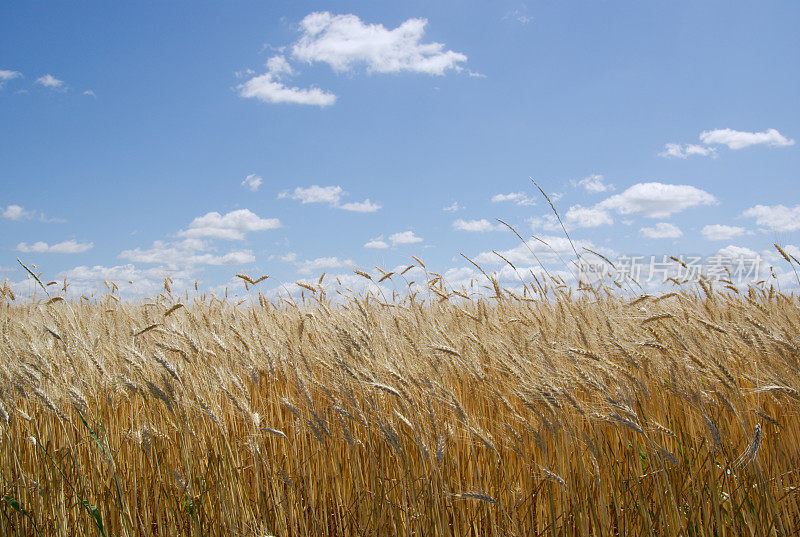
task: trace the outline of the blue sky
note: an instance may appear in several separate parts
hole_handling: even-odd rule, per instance
[[[503,218],[532,240],[528,243],[553,270],[573,251],[529,176],[551,195],[574,241],[613,257],[638,254],[712,255],[717,252],[758,254],[779,266],[772,244],[777,241],[798,256],[800,144],[800,5],[796,2],[505,2],[229,2],[107,3],[5,2],[0,9],[0,277],[24,293],[32,290],[15,258],[37,265],[47,279],[68,279],[76,295],[105,290],[103,280],[115,280],[129,297],[144,297],[157,292],[166,274],[181,288],[242,291],[235,273],[272,276],[260,285],[265,292],[294,291],[291,282],[339,274],[344,284],[367,285],[353,270],[393,269],[413,263],[412,254],[457,286],[478,275],[461,252],[512,283],[517,279],[490,250],[502,252],[520,268],[537,266],[526,247],[494,219]]]

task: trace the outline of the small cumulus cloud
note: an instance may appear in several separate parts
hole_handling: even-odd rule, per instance
[[[0,213],[2,217],[11,220],[19,221],[20,220],[32,218],[35,214],[35,212],[24,209],[21,205],[12,204],[0,209]]]
[[[800,205],[790,207],[781,204],[772,206],[757,205],[744,211],[743,216],[755,219],[757,224],[771,231],[782,232],[788,232],[800,229]]]
[[[294,265],[298,273],[302,275],[307,276],[315,272],[339,268],[347,268],[355,266],[355,262],[351,259],[347,258],[341,258],[336,256],[320,257],[308,260],[304,260],[300,259],[296,252],[289,252],[278,257],[279,261],[289,264]]]
[[[571,241],[563,235],[544,235],[535,240],[530,238],[525,244],[521,244],[511,249],[498,251],[508,260],[515,264],[522,265],[528,264],[537,265],[541,262],[560,262],[564,256],[571,255],[574,247],[580,250],[585,247],[599,252],[609,257],[617,255],[611,250],[595,245],[591,241],[580,239],[575,239]],[[486,251],[478,254],[474,259],[479,264],[497,265],[505,263],[494,251]]]
[[[382,205],[373,202],[368,198],[361,202],[350,202],[342,204],[337,206],[337,208],[348,211],[355,212],[370,213],[375,212],[381,209]]]
[[[122,251],[118,257],[132,262],[139,263],[162,265],[171,269],[182,268],[191,270],[198,265],[227,266],[235,266],[255,262],[255,257],[250,250],[233,251],[220,255],[209,252],[210,246],[206,241],[191,238],[180,241],[155,241],[150,248],[136,248]]]
[[[790,146],[795,144],[795,140],[787,138],[774,128],[769,129],[763,132],[754,132],[738,131],[728,128],[701,132],[699,140],[708,145],[718,144],[725,145],[731,149],[736,150],[755,145],[767,145],[775,147],[781,147]]]
[[[635,184],[619,194],[610,197],[596,205],[596,208],[615,211],[622,215],[639,215],[651,218],[665,218],[689,208],[704,205],[712,205],[718,203],[714,196],[705,191],[690,185],[676,185],[653,182]]]
[[[519,8],[512,10],[508,11],[502,18],[504,20],[512,20],[517,22],[523,25],[527,25],[535,19],[529,15],[527,6],[523,4]]]
[[[673,185],[653,182],[635,184],[619,194],[613,195],[594,205],[586,207],[578,204],[571,206],[563,216],[564,225],[567,229],[582,228],[590,228],[613,224],[612,212],[622,215],[637,215],[652,218],[666,218],[674,214],[699,205],[709,205],[717,203],[716,198],[707,192],[689,185]],[[560,230],[561,226],[554,215],[548,214],[530,219],[532,229],[543,229],[551,231]],[[623,221],[626,225],[630,225],[631,221]],[[594,181],[590,176],[588,185]],[[576,182],[576,187],[581,182]]]
[[[640,233],[647,238],[658,239],[680,238],[684,233],[676,225],[671,223],[660,222],[651,227],[644,227],[640,229]]]
[[[335,268],[346,268],[355,266],[354,260],[348,259],[344,259],[335,256],[331,257],[322,257],[310,260],[301,261],[297,263],[299,274],[308,275],[320,270],[325,270]]]
[[[713,225],[707,225],[702,228],[701,232],[704,238],[711,240],[727,240],[747,234],[753,234],[743,227],[717,224]]]
[[[569,208],[565,216],[566,223],[569,227],[590,228],[613,224],[613,220],[609,214],[605,209],[598,207],[584,207],[580,205],[574,205]]]
[[[657,155],[666,158],[671,158],[686,159],[690,156],[711,156],[715,155],[715,149],[713,148],[695,144],[666,143],[664,150]]]
[[[66,254],[75,254],[85,252],[93,248],[93,242],[81,243],[74,240],[69,240],[64,242],[56,243],[51,245],[46,242],[40,241],[30,244],[23,242],[19,243],[16,247],[17,251],[25,253],[43,253]]]
[[[334,15],[328,12],[315,12],[306,16],[300,23],[301,37],[291,48],[293,58],[306,63],[327,63],[335,72],[349,72],[363,65],[368,72],[381,73],[413,72],[434,75],[442,75],[449,70],[460,70],[460,64],[466,62],[467,58],[464,54],[445,49],[443,44],[434,42],[422,43],[428,20],[423,18],[410,18],[394,29],[388,29],[381,24],[365,24],[358,16],[350,14]]]
[[[686,159],[691,156],[716,156],[717,146],[726,146],[733,151],[756,145],[765,145],[775,147],[783,147],[795,145],[795,140],[787,138],[774,128],[761,132],[738,131],[729,128],[704,131],[698,136],[703,145],[693,144],[666,143],[664,150],[658,155],[667,158]]]
[[[224,215],[217,212],[210,212],[203,216],[195,218],[189,225],[188,229],[179,231],[177,236],[195,238],[213,238],[231,240],[242,240],[247,232],[269,230],[281,227],[280,221],[276,218],[261,218],[247,209],[242,209],[229,212]]]
[[[366,243],[364,245],[365,248],[376,249],[386,249],[389,247],[388,243],[383,240],[382,234],[381,236],[371,239]]]
[[[603,175],[597,174],[593,174],[577,181],[572,181],[574,187],[581,187],[588,192],[593,193],[599,193],[614,190],[614,185],[605,183],[605,179]]]
[[[326,204],[334,208],[354,212],[371,213],[379,210],[383,207],[379,203],[373,202],[368,198],[360,202],[352,202],[342,203],[342,198],[348,194],[339,186],[325,186],[313,185],[309,187],[296,187],[294,190],[281,192],[278,196],[278,199],[291,199],[300,201],[302,204],[319,203]]]
[[[40,85],[46,88],[53,89],[62,89],[65,87],[65,83],[61,80],[55,77],[50,74],[46,74],[36,79],[35,83]]]
[[[287,75],[291,75],[295,74],[294,71],[286,59],[283,55],[272,56],[268,61],[266,65],[269,72],[276,76]]]
[[[453,229],[461,231],[474,232],[504,231],[506,228],[500,224],[494,224],[486,219],[472,220],[456,219],[452,225]]]
[[[389,240],[390,240],[393,246],[411,244],[422,242],[423,238],[415,235],[413,231],[409,230],[407,231],[395,233],[389,236]]]
[[[0,89],[2,89],[5,83],[11,80],[22,77],[22,73],[12,70],[8,70],[0,69]]]
[[[513,192],[515,193],[501,194],[496,194],[490,200],[495,203],[506,202],[511,202],[520,206],[530,206],[535,205],[535,200],[530,198],[523,192]]]
[[[562,231],[561,226],[554,214],[546,214],[541,216],[528,218],[527,220],[532,230]]]
[[[292,199],[300,201],[304,204],[313,203],[325,203],[331,205],[337,205],[342,197],[343,189],[339,186],[327,186],[323,187],[318,185],[313,185],[307,188],[301,187],[296,187],[292,192],[286,191],[282,192],[278,195],[278,199]]]
[[[242,182],[241,185],[246,188],[253,192],[257,191],[263,182],[263,178],[255,174],[248,174]]]
[[[306,64],[325,63],[338,73],[351,72],[363,66],[368,73],[394,73],[409,72],[433,75],[442,75],[449,71],[462,71],[467,58],[464,54],[445,49],[444,44],[433,42],[423,42],[427,20],[420,18],[408,19],[392,30],[380,24],[369,24],[352,14],[335,15],[327,12],[312,12],[299,23],[300,37],[289,47],[292,59]],[[285,79],[297,73],[284,54],[288,47],[279,47],[280,54],[268,59],[265,73],[255,76],[252,70],[236,72],[237,78],[251,77],[236,88],[240,96],[274,104],[289,103],[325,107],[333,105],[338,96],[316,87],[300,88],[287,85]],[[468,71],[470,76],[485,77],[480,73]]]
[[[277,56],[270,59],[267,63],[267,72],[261,75],[253,77],[237,87],[240,96],[246,98],[255,98],[265,103],[278,104],[290,104],[307,105],[323,107],[329,106],[335,103],[337,99],[336,95],[326,92],[318,87],[302,88],[288,86],[282,81],[282,77],[292,75],[293,71],[283,56]]]
[[[185,270],[170,270],[164,267],[137,268],[132,264],[109,266],[96,265],[92,266],[77,266],[56,274],[56,280],[66,279],[69,283],[68,293],[74,296],[78,296],[107,290],[106,282],[114,282],[118,284],[120,292],[123,296],[134,297],[154,296],[162,289],[163,279],[168,276],[173,279],[172,290],[176,291],[180,289],[188,289],[191,274]]]
[[[35,217],[40,221],[46,223],[63,223],[67,220],[46,216],[42,211],[30,210],[16,204],[11,204],[4,207],[0,206],[0,217],[11,220],[18,221],[31,219]]]

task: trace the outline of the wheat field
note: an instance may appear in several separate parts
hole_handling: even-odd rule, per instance
[[[92,300],[16,300],[6,286],[0,306],[0,469],[2,476],[0,535],[251,535],[255,536],[326,535],[502,536],[511,535],[790,535],[800,530],[800,391],[798,298],[763,283],[740,292],[715,282],[681,286],[666,294],[624,298],[606,289],[576,291],[555,278],[527,284],[521,293],[502,289],[494,281],[492,297],[447,289],[438,275],[430,275],[426,297],[408,296],[390,303],[375,294],[331,300],[323,285],[307,285],[302,300],[273,303],[262,297],[241,305],[210,296],[187,301],[168,291],[145,303],[124,302],[112,294]]]

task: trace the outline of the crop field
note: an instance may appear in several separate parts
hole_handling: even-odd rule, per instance
[[[521,293],[497,287],[482,297],[446,288],[438,275],[429,274],[428,293],[387,302],[376,294],[332,300],[323,285],[308,285],[301,300],[272,302],[260,297],[242,305],[206,296],[189,302],[167,290],[147,303],[127,303],[111,295],[91,300],[22,301],[5,288],[0,306],[0,535],[162,535],[335,535],[494,536],[519,535],[790,535],[800,530],[800,319],[797,296],[778,292],[768,282],[738,291],[720,282],[675,286],[671,293],[622,297],[607,290],[574,290],[555,278],[526,283]]]

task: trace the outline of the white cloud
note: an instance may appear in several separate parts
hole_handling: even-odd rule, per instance
[[[223,265],[233,266],[251,263],[255,261],[255,257],[251,250],[242,250],[238,251],[232,251],[219,256],[208,254],[202,254],[195,256],[190,259],[190,264]]]
[[[0,206],[0,217],[17,221],[37,217],[39,221],[47,223],[63,223],[67,221],[63,219],[47,217],[42,211],[28,210],[19,205],[11,204],[4,208]]]
[[[315,12],[306,16],[300,23],[301,36],[291,48],[293,59],[309,63],[319,62],[326,63],[337,72],[351,72],[363,64],[368,72],[386,73],[413,72],[435,75],[442,75],[449,70],[462,71],[460,64],[468,60],[465,55],[444,48],[440,43],[421,43],[427,19],[408,19],[392,31],[379,24],[365,24],[356,15],[334,15],[328,12]],[[240,96],[247,98],[255,98],[268,103],[290,103],[325,107],[336,103],[337,96],[316,87],[305,88],[291,87],[284,82],[284,78],[294,75],[295,71],[283,55],[276,55],[267,61],[267,71],[258,76],[251,70],[236,73],[237,78],[252,77],[236,87]],[[470,76],[483,77],[480,73],[469,71]]]
[[[350,259],[341,259],[337,257],[321,257],[311,260],[306,260],[298,263],[298,273],[305,275],[307,275],[319,270],[337,268],[351,267],[356,264]]]
[[[746,229],[742,227],[716,224],[714,225],[708,225],[704,226],[701,232],[704,237],[709,240],[728,240],[748,233]]]
[[[132,262],[163,265],[170,268],[191,268],[197,265],[240,265],[254,262],[255,258],[250,250],[233,251],[222,255],[216,255],[205,252],[209,247],[206,242],[198,239],[184,239],[186,240],[174,242],[155,241],[150,249],[135,248],[121,252],[118,257]]]
[[[263,182],[263,178],[255,174],[248,174],[242,182],[241,185],[253,192],[257,191]]]
[[[640,229],[641,234],[648,238],[659,239],[678,238],[683,235],[682,231],[675,225],[670,223],[660,222],[653,227],[644,227]]]
[[[135,248],[122,251],[118,257],[138,264],[156,265],[143,270],[132,264],[110,267],[99,266],[91,267],[82,266],[60,273],[59,278],[66,278],[70,284],[69,293],[73,294],[106,292],[103,280],[119,282],[121,294],[141,297],[159,292],[165,275],[173,279],[173,291],[189,288],[189,278],[195,278],[201,266],[238,266],[255,262],[255,257],[251,250],[239,250],[217,253],[212,242],[195,237],[190,237],[176,241],[156,241],[148,248]],[[193,221],[188,230],[179,232],[181,236],[194,235],[216,238],[238,239],[243,238],[246,232],[272,228],[276,221],[261,219],[249,211],[241,210],[222,215],[218,213],[209,213]],[[17,247],[22,251],[44,251],[62,253],[73,253],[84,251],[92,246],[71,241],[50,246],[40,242],[30,246],[23,244]]]
[[[124,274],[123,278],[134,281],[135,285],[128,290],[137,296],[158,291],[158,278],[165,276],[182,279],[172,289],[189,288],[188,279],[195,277],[202,266],[239,266],[253,263],[256,258],[251,250],[236,250],[218,253],[212,239],[242,240],[248,232],[277,228],[281,223],[276,219],[264,219],[245,209],[224,213],[211,212],[194,219],[185,230],[180,230],[176,235],[184,238],[180,240],[157,240],[148,248],[138,247],[121,251],[118,258],[138,264],[157,265],[143,270],[132,264],[119,267],[96,267],[92,268],[78,267],[68,274],[68,280],[75,278],[82,282],[78,288],[91,289],[96,283],[98,276],[107,272]],[[117,280],[118,276],[110,276],[107,280]]]
[[[795,144],[794,139],[788,139],[781,134],[775,129],[769,129],[763,132],[752,132],[738,131],[727,128],[709,131],[705,131],[700,134],[700,140],[707,145],[717,144],[726,145],[731,149],[736,150],[755,145],[764,144],[777,147],[784,146],[790,146]]]
[[[563,217],[566,229],[597,227],[614,223],[609,211],[615,211],[621,215],[634,214],[655,218],[663,218],[697,205],[706,205],[716,203],[716,199],[709,193],[688,185],[671,185],[659,183],[639,183],[616,195],[610,197],[590,207],[575,205],[571,206]],[[561,227],[555,216],[548,214],[528,220],[534,230],[539,228],[551,231],[560,231]],[[590,176],[588,184],[592,182],[595,176]],[[580,181],[574,184],[583,186]],[[605,187],[611,186],[600,183]]]
[[[194,238],[214,238],[232,240],[242,240],[247,232],[275,229],[281,227],[280,221],[275,218],[263,219],[246,209],[239,209],[223,215],[217,212],[210,212],[203,216],[195,218],[190,224],[187,230],[178,231],[178,236]]]
[[[17,78],[22,77],[21,73],[17,71],[0,69],[0,89],[3,87],[4,83],[10,80]]]
[[[717,253],[718,256],[726,257],[731,258],[750,258],[757,257],[759,254],[755,251],[751,249],[744,247],[734,245],[730,245],[726,247],[721,249]]]
[[[565,216],[566,224],[570,227],[581,227],[590,228],[613,224],[613,220],[606,210],[598,207],[584,207],[580,205],[574,205],[569,208]]]
[[[276,76],[283,75],[293,75],[294,71],[284,56],[278,55],[269,59],[266,64],[269,72]]]
[[[15,250],[26,253],[43,253],[72,254],[81,253],[89,250],[93,247],[93,243],[79,243],[74,240],[70,240],[50,245],[46,242],[40,241],[36,242],[30,245],[24,242],[18,244]]]
[[[361,202],[351,202],[342,204],[337,206],[337,208],[344,210],[355,212],[359,212],[368,213],[375,212],[381,209],[382,205],[375,203],[371,201],[368,198]]]
[[[71,284],[70,287],[79,286],[82,290],[103,287],[102,282],[106,281],[111,282],[121,282],[146,280],[142,271],[135,268],[132,264],[110,267],[101,266],[97,265],[93,267],[85,266],[77,266],[71,269],[61,272],[57,276],[60,278],[65,279]]]
[[[585,207],[580,205],[573,205],[567,211],[563,218],[564,227],[568,230],[579,228],[592,228],[604,225],[612,225],[614,222],[608,211],[598,206]],[[534,217],[527,219],[533,231],[541,230],[563,232],[561,225],[555,215],[549,213],[538,217]]]
[[[545,214],[539,217],[532,217],[527,219],[531,227],[531,229],[535,231],[541,229],[549,231],[562,231],[562,228],[554,214]]]
[[[325,107],[336,103],[336,95],[328,93],[316,87],[307,88],[289,87],[274,79],[270,72],[251,79],[238,87],[240,96],[247,98],[256,98],[266,103],[277,104],[287,103]]]
[[[610,190],[614,190],[614,185],[604,183],[604,176],[599,174],[593,174],[573,183],[574,185],[583,187],[587,192],[596,193],[605,192]]]
[[[297,187],[291,192],[286,191],[282,192],[278,195],[279,200],[287,198],[301,201],[302,204],[313,203],[326,203],[330,205],[338,205],[343,194],[343,189],[339,186],[328,186],[322,187],[317,185],[313,185],[307,188]]]
[[[12,204],[4,208],[0,208],[0,213],[4,219],[17,220],[28,219],[34,216],[35,213],[33,211],[29,211],[18,205]]]
[[[793,271],[785,272],[784,260],[780,257],[774,249],[765,250],[759,253],[749,248],[736,245],[730,245],[719,250],[716,254],[720,266],[728,267],[734,275],[732,279],[735,284],[749,282],[753,283],[758,280],[767,279],[773,274],[778,276],[779,284],[783,290],[788,286],[796,287],[797,283]],[[791,246],[786,246],[785,250],[791,252]],[[786,278],[791,274],[790,279]]]
[[[240,96],[247,98],[256,98],[264,102],[275,104],[287,103],[325,107],[336,103],[337,96],[315,87],[307,88],[288,87],[281,81],[282,77],[292,75],[293,71],[284,56],[276,56],[267,61],[267,72],[261,75],[253,77],[237,87]]]
[[[281,192],[278,196],[279,199],[292,199],[300,201],[304,204],[313,203],[325,203],[332,207],[347,211],[367,213],[375,212],[381,209],[383,205],[373,202],[368,198],[361,202],[355,202],[341,203],[342,198],[348,194],[339,186],[325,186],[313,185],[307,188],[297,187],[292,191],[287,191]]]
[[[112,267],[96,266],[92,267],[84,266],[78,266],[60,273],[59,276],[65,276],[71,279],[116,281],[121,280],[133,280],[136,271],[134,265],[126,265]]]
[[[68,221],[66,220],[61,218],[53,217],[48,217],[42,212],[40,212],[38,218],[39,221],[46,223],[64,223]]]
[[[793,207],[787,207],[781,204],[773,206],[757,205],[744,211],[743,216],[757,219],[756,223],[773,231],[782,232],[797,231],[800,227],[800,204]]]
[[[777,272],[779,270],[788,269],[791,271],[787,265],[785,265],[786,261],[777,251],[774,247],[763,249],[760,253],[761,257],[769,262]],[[796,258],[800,259],[800,248],[794,245],[785,243],[781,245],[783,251]],[[797,284],[796,278],[793,285]]]
[[[443,211],[448,212],[456,212],[460,210],[462,210],[466,207],[461,206],[458,202],[453,202],[452,204],[447,206],[443,207]]]
[[[718,203],[716,198],[707,192],[689,185],[676,185],[651,182],[635,184],[622,193],[610,197],[594,206],[601,209],[614,210],[622,215],[636,214],[652,218],[665,218],[689,208],[701,205],[710,205]]]
[[[523,5],[522,8],[507,12],[502,18],[504,20],[515,20],[521,24],[526,25],[534,20],[532,17],[527,14],[527,6]]]
[[[130,296],[152,296],[162,291],[163,278],[167,276],[173,279],[172,291],[176,291],[188,288],[190,274],[183,270],[169,270],[163,267],[155,267],[144,269],[140,269],[131,264],[110,267],[102,266],[78,266],[57,274],[56,279],[60,280],[65,279],[70,284],[67,292],[73,296],[98,292],[107,292],[106,282],[113,282],[118,284],[121,295]]]
[[[658,154],[658,156],[669,158],[674,158],[685,159],[693,155],[707,156],[711,155],[715,155],[715,149],[713,148],[695,144],[689,144],[667,143],[665,146],[664,151]]]
[[[502,194],[497,194],[492,197],[491,201],[496,203],[509,201],[521,206],[530,206],[535,205],[535,200],[528,197],[525,193],[521,192],[514,193]]]
[[[82,95],[89,96],[95,98],[96,98],[96,95],[94,91],[92,90],[87,90],[83,92]]]
[[[0,80],[5,81],[10,80],[21,77],[22,75],[19,71],[7,70],[0,69]]]
[[[456,219],[452,225],[455,230],[474,232],[501,231],[507,229],[500,224],[494,224],[486,219],[470,220]]]
[[[441,76],[448,70],[460,70],[459,64],[468,60],[464,54],[445,49],[442,43],[421,43],[427,19],[410,18],[391,31],[380,24],[364,24],[356,15],[334,15],[328,12],[315,12],[306,16],[300,23],[301,37],[292,47],[292,56],[300,61],[326,63],[337,72],[351,71],[363,64],[368,72],[395,73],[407,71]]]
[[[290,252],[279,257],[279,261],[295,265],[298,273],[306,276],[318,271],[339,268],[346,268],[355,266],[355,262],[352,259],[333,256],[327,257],[321,257],[310,260],[300,260],[295,252]]]
[[[382,235],[378,237],[371,239],[366,243],[364,245],[365,248],[378,249],[385,249],[389,247],[389,246],[383,239]]]
[[[494,254],[489,252],[501,265],[495,269],[490,269],[486,265],[491,263],[481,262],[488,274],[494,278],[502,288],[523,295],[521,279],[530,284],[535,286],[533,276],[535,274],[540,281],[548,281],[549,279],[542,267],[536,264],[532,265],[515,264],[516,270],[507,264]],[[483,274],[471,266],[462,266],[447,269],[442,274],[447,287],[451,289],[463,289],[468,294],[488,297],[494,295],[495,291]],[[574,285],[576,280],[573,272],[552,267],[549,271],[552,276],[563,279],[567,285]]]
[[[531,249],[543,263],[561,263],[561,258],[574,256],[572,245],[579,251],[586,247],[604,254],[609,258],[617,256],[612,250],[594,245],[590,240],[573,239],[572,244],[564,235],[543,235],[538,240],[528,239],[527,244],[521,244],[508,250],[499,251],[503,256],[517,266],[532,265],[538,265],[536,258],[531,253]],[[496,265],[505,264],[493,251],[486,251],[475,256],[474,261],[480,264]]]
[[[54,89],[64,88],[64,81],[60,80],[49,74],[47,74],[39,78],[34,82],[47,88]]]
[[[422,238],[415,235],[413,231],[409,230],[408,231],[395,233],[389,236],[389,239],[394,247],[400,244],[412,244],[422,242],[423,240]]]
[[[240,79],[254,74],[257,73],[253,70],[249,68],[241,71],[235,71],[234,74],[235,77]],[[269,66],[269,62],[268,61],[267,66]]]
[[[473,281],[478,280],[483,277],[481,273],[469,265],[468,267],[455,267],[447,269],[444,273],[443,277],[448,287],[452,289],[468,288]]]

